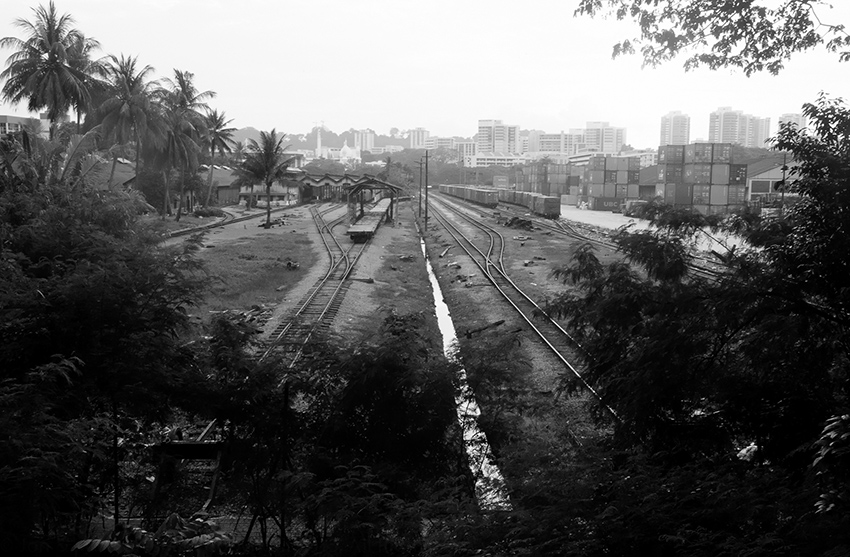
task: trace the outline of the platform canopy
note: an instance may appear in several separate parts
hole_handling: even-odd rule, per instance
[[[349,195],[354,196],[365,190],[384,190],[390,192],[390,196],[394,196],[402,192],[403,188],[368,175],[364,175],[364,176],[352,184],[343,187],[343,191]]]

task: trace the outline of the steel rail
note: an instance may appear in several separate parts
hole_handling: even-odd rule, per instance
[[[620,421],[616,411],[607,404],[603,398],[562,353],[555,345],[549,335],[533,322],[531,318],[505,290],[511,289],[534,308],[531,313],[538,312],[546,318],[546,323],[552,325],[558,333],[572,344],[577,345],[576,341],[554,320],[549,316],[508,276],[503,260],[505,243],[504,238],[498,231],[463,213],[441,200],[437,202],[452,209],[459,215],[486,233],[490,239],[486,252],[478,247],[473,240],[450,221],[435,205],[435,200],[431,200],[433,213],[439,222],[467,254],[504,298],[565,367],[575,376],[588,391],[592,393],[617,421]],[[467,245],[482,257],[484,261],[479,261]],[[492,261],[494,251],[498,251],[497,262]],[[499,246],[497,250],[493,248],[498,242]],[[499,285],[501,280],[505,285]]]

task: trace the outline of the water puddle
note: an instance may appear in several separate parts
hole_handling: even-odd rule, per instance
[[[485,435],[480,429],[477,422],[480,410],[467,383],[465,370],[461,366],[460,379],[460,391],[456,398],[457,415],[462,431],[470,468],[475,478],[476,499],[483,510],[507,510],[511,508],[503,476],[498,468],[493,462],[493,456]],[[426,253],[424,239],[419,244],[425,257],[426,265],[434,296],[437,320],[443,339],[443,347],[446,357],[456,361],[456,333],[449,310],[443,299],[440,287]]]

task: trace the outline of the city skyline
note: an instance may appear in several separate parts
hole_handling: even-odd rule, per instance
[[[403,129],[425,128],[436,137],[473,137],[478,119],[498,119],[522,129],[553,133],[578,128],[591,121],[605,121],[628,130],[628,144],[638,148],[657,147],[659,118],[675,109],[691,116],[691,139],[709,138],[709,114],[719,106],[728,106],[778,122],[782,114],[800,112],[803,103],[814,102],[821,90],[835,97],[850,98],[850,87],[837,56],[822,50],[794,55],[778,77],[760,73],[748,79],[739,71],[682,70],[682,57],[657,68],[641,69],[641,58],[632,55],[611,60],[611,45],[636,33],[636,24],[603,19],[573,18],[576,0],[543,1],[533,10],[519,10],[508,1],[452,3],[446,0],[434,0],[414,17],[403,3],[367,0],[355,4],[334,0],[289,5],[257,0],[238,10],[219,0],[147,0],[120,4],[105,0],[58,0],[57,11],[73,15],[76,27],[102,43],[101,55],[126,53],[155,68],[155,77],[168,77],[174,68],[194,72],[199,89],[218,91],[210,105],[226,113],[235,126],[304,134],[320,121],[334,131],[369,128],[386,135],[392,127]],[[6,0],[0,22],[0,36],[20,36],[12,21],[17,18],[32,19],[33,1]],[[819,12],[823,20],[850,25],[850,2]],[[484,43],[483,38],[494,27],[508,30],[505,40]],[[2,104],[0,114],[27,115],[25,107]],[[372,29],[372,44],[354,41],[362,29]],[[552,54],[529,57],[519,43]],[[4,67],[9,50],[0,50]],[[203,47],[200,37],[216,47]],[[196,31],[185,31],[189,21]]]

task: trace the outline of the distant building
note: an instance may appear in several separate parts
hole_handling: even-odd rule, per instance
[[[794,124],[798,130],[804,130],[807,126],[807,119],[805,115],[798,113],[785,113],[780,116],[778,120],[779,129],[781,129],[784,124]]]
[[[455,150],[455,139],[452,137],[443,137],[431,136],[426,139],[425,144],[425,149],[444,149]]]
[[[709,134],[709,142],[720,143],[735,143],[747,147],[757,147],[764,148],[770,133],[770,119],[757,117],[747,114],[739,110],[734,110],[730,107],[720,107],[717,111],[710,113]]]
[[[365,130],[359,130],[354,132],[354,147],[362,151],[370,151],[374,148],[375,138],[375,133],[370,128]]]
[[[419,127],[409,131],[410,148],[415,149],[425,148],[425,143],[430,134],[428,130]]]
[[[388,145],[384,147],[384,152],[387,153],[394,153],[404,151],[405,147],[401,145]]]
[[[541,158],[545,156],[558,155],[572,155],[577,153],[578,151],[586,148],[585,137],[585,130],[581,129],[572,129],[566,134],[563,130],[559,133],[546,133],[534,130],[529,133],[527,153],[535,158]]]
[[[464,166],[470,168],[479,168],[491,166],[509,166],[525,164],[529,161],[528,157],[522,154],[508,153],[484,153],[480,152],[475,155],[465,157],[463,161]]]
[[[501,120],[479,120],[478,125],[477,142],[476,149],[478,153],[499,153],[516,154],[521,152],[520,133],[519,126],[509,125],[503,124]]]
[[[626,128],[610,126],[609,122],[587,122],[584,135],[586,150],[594,149],[603,152],[618,153],[626,142]]]
[[[640,157],[640,164],[641,168],[657,165],[658,163],[658,151],[654,149],[650,150],[646,149],[644,150],[624,151],[617,156],[622,157]]]
[[[49,130],[49,121],[45,119],[39,119],[24,117],[5,115],[0,115],[0,137],[13,133],[19,132],[28,127],[38,129],[40,135],[47,137]]]
[[[455,139],[455,148],[458,152],[463,161],[467,157],[473,156],[477,153],[476,148],[476,144],[474,140],[464,139]]]
[[[690,116],[674,110],[661,118],[660,140],[659,145],[687,145],[690,141]]]

